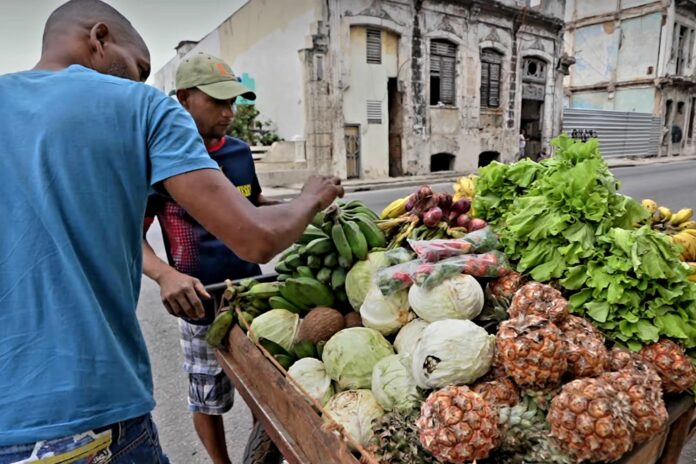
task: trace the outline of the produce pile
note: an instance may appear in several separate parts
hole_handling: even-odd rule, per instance
[[[327,422],[337,424],[381,463],[572,463],[617,461],[635,446],[657,436],[667,428],[665,397],[694,389],[696,373],[691,356],[696,355],[696,285],[690,281],[691,267],[680,259],[685,248],[675,236],[689,228],[690,214],[682,213],[663,221],[645,200],[642,204],[618,193],[618,184],[602,159],[596,143],[559,138],[555,157],[538,163],[527,160],[508,165],[494,163],[456,182],[454,197],[424,187],[390,204],[379,217],[360,202],[337,203],[321,214],[278,263],[279,281],[265,284],[247,280],[228,285],[224,300],[234,311],[221,311],[209,333],[210,344],[223,347],[226,333],[239,313],[239,324],[287,370],[290,377],[322,407]]]

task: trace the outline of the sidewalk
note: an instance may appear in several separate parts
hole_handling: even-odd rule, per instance
[[[458,177],[469,174],[469,172],[444,171],[430,174],[390,178],[368,179],[349,179],[342,182],[346,193],[390,189],[446,182],[454,182]],[[676,156],[672,157],[631,158],[621,157],[606,158],[607,163],[610,168],[616,168],[676,163],[696,160],[696,156]],[[264,196],[275,199],[284,199],[296,196],[302,188],[301,183],[284,187],[263,187]]]

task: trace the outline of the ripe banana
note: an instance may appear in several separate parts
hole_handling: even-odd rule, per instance
[[[407,197],[397,199],[393,201],[388,205],[384,209],[380,215],[380,219],[391,219],[396,218],[406,213],[406,204],[408,200],[409,196],[405,196]]]
[[[352,264],[353,258],[352,250],[341,224],[335,223],[331,228],[331,236],[335,246],[339,254],[339,262],[347,263],[348,268]]]
[[[365,237],[356,223],[351,221],[343,221],[342,224],[343,230],[348,242],[354,257],[360,260],[366,259],[368,252],[368,244]]]
[[[657,210],[658,206],[658,205],[654,200],[650,199],[643,199],[641,203],[651,214],[655,212]]]
[[[681,208],[677,213],[673,214],[669,222],[670,226],[676,227],[687,221],[691,219],[694,213],[693,208]]]
[[[667,222],[671,219],[673,214],[669,208],[661,206],[657,208],[657,213],[659,214],[659,218],[658,222]]]
[[[680,224],[678,227],[679,230],[692,230],[696,229],[696,221],[692,220],[688,220]]]

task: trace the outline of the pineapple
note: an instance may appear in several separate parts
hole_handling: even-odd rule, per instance
[[[621,394],[627,396],[635,423],[634,442],[639,443],[654,437],[666,428],[668,419],[668,413],[662,396],[661,381],[653,369],[641,363],[633,367],[628,367],[615,372],[604,373],[600,378],[607,381]]]
[[[627,401],[625,395],[621,395],[608,381],[595,378],[585,378],[576,380],[564,385],[560,393],[553,399],[547,416],[551,436],[563,451],[579,462],[611,462],[619,459],[632,448],[634,437],[634,421],[630,406]]]
[[[526,279],[519,273],[513,271],[499,278],[492,280],[487,284],[485,292],[485,304],[482,313],[478,316],[477,321],[481,326],[487,329],[495,326],[502,321],[508,318],[508,310],[515,293],[520,287],[526,283]]]
[[[576,378],[600,376],[605,370],[605,366],[609,359],[608,351],[604,343],[604,338],[601,332],[585,319],[577,316],[570,315],[558,325],[568,342],[568,354],[569,372]]]
[[[374,425],[374,436],[369,450],[375,455],[381,464],[393,463],[412,464],[434,464],[438,462],[429,452],[424,449],[419,440],[416,424],[421,409],[415,409],[402,414],[391,412],[386,414],[376,421]]]
[[[489,461],[496,464],[513,464],[534,463],[557,464],[570,464],[574,463],[549,437],[549,429],[546,419],[545,414],[532,397],[524,396],[518,404],[513,406],[503,406],[499,408],[500,423],[503,434],[500,444]]]
[[[614,347],[609,351],[609,355],[607,361],[607,370],[613,372],[617,372],[625,368],[634,367],[638,363],[644,365],[645,364],[639,354],[618,347]]]
[[[542,389],[555,386],[559,384],[568,367],[568,346],[559,328],[554,324],[546,319],[536,316],[528,316],[509,320],[502,323],[496,337],[496,346],[506,372],[520,387]]]
[[[549,285],[543,284],[536,282],[532,282],[524,285],[515,293],[509,308],[509,314],[510,318],[515,318],[521,316],[534,315],[548,319],[555,323],[561,322],[569,315],[569,306],[567,300],[562,296],[561,292]]]
[[[496,407],[481,396],[465,386],[448,386],[431,394],[422,405],[420,418],[416,422],[421,444],[439,460],[447,463],[458,464],[486,458],[499,441],[500,435],[498,422],[499,416]]]
[[[501,406],[505,405],[509,406],[513,406],[519,402],[520,398],[520,394],[518,389],[512,381],[507,377],[502,377],[494,380],[479,382],[471,386],[471,389],[482,396],[485,400],[490,402],[497,406]]]
[[[673,341],[666,339],[662,339],[656,343],[643,347],[640,353],[644,361],[654,368],[662,380],[663,386],[664,393],[680,393],[692,389],[696,383],[696,369],[682,347]]]

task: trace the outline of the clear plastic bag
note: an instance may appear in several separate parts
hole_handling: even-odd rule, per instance
[[[438,285],[450,276],[462,273],[481,278],[496,278],[509,273],[512,269],[507,259],[503,253],[495,250],[486,253],[478,254],[471,254],[452,257],[435,263],[427,262],[422,259],[418,259],[382,269],[375,274],[375,281],[384,295],[389,295],[397,291],[408,288],[414,284],[430,289]]]
[[[437,262],[450,257],[493,251],[500,248],[500,242],[496,234],[488,227],[466,234],[464,237],[456,239],[414,240],[409,240],[409,244],[418,257],[428,262]]]

